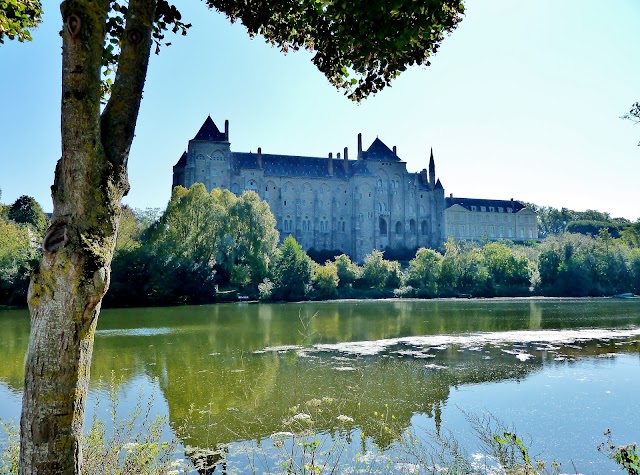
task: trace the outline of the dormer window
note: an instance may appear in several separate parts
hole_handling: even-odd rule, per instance
[[[490,207],[489,210],[489,212],[494,212],[494,207]]]
[[[471,211],[473,212],[477,211],[477,207],[475,206],[471,206]]]
[[[481,207],[481,212],[485,212],[486,211],[486,207],[482,206]]]

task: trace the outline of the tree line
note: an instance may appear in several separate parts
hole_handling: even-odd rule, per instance
[[[372,251],[360,265],[340,251],[304,251],[292,236],[287,236],[280,244],[275,219],[266,203],[251,191],[237,196],[227,190],[215,189],[209,193],[201,183],[188,188],[176,187],[166,209],[133,210],[123,206],[112,267],[110,290],[103,301],[106,306],[134,306],[194,304],[237,300],[238,295],[269,301],[316,299],[406,297],[424,298],[465,296],[484,297],[507,296],[601,296],[640,292],[640,221],[633,223],[595,211],[579,212],[536,207],[541,226],[547,226],[544,240],[517,245],[510,241],[484,242],[447,241],[437,250],[432,249]],[[30,274],[39,256],[39,247],[47,226],[47,219],[40,206],[32,197],[24,196],[0,209],[0,305],[24,305]],[[559,221],[572,217],[620,226],[617,234],[607,227],[556,226]],[[589,221],[574,218],[570,223]]]

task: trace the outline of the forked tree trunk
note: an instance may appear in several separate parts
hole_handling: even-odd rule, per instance
[[[116,237],[122,198],[128,190],[126,167],[149,58],[151,25],[155,9],[155,0],[130,0],[118,74],[109,103],[100,117],[102,55],[110,0],[67,0],[61,4],[63,23],[63,79],[61,115],[62,157],[57,163],[52,194],[54,209],[52,223],[43,242],[43,258],[31,281],[28,298],[31,315],[31,337],[26,361],[21,423],[20,474],[80,474],[82,460],[81,442],[93,344],[101,300],[109,286],[110,268]]]

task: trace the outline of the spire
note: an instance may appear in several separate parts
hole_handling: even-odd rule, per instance
[[[432,188],[435,186],[435,179],[436,175],[435,170],[435,163],[433,153],[433,149],[431,148],[429,164],[429,183]]]

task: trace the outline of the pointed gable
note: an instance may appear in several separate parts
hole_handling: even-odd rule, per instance
[[[210,116],[208,116],[193,140],[210,141],[218,142],[222,141],[226,141],[225,134],[219,131],[219,130],[213,121]]]
[[[400,160],[398,156],[391,150],[377,137],[366,152],[365,150],[362,154],[363,158],[369,160],[388,161],[392,161],[399,162]]]
[[[440,180],[441,179],[438,179],[435,186],[435,189],[443,189],[443,186]]]

